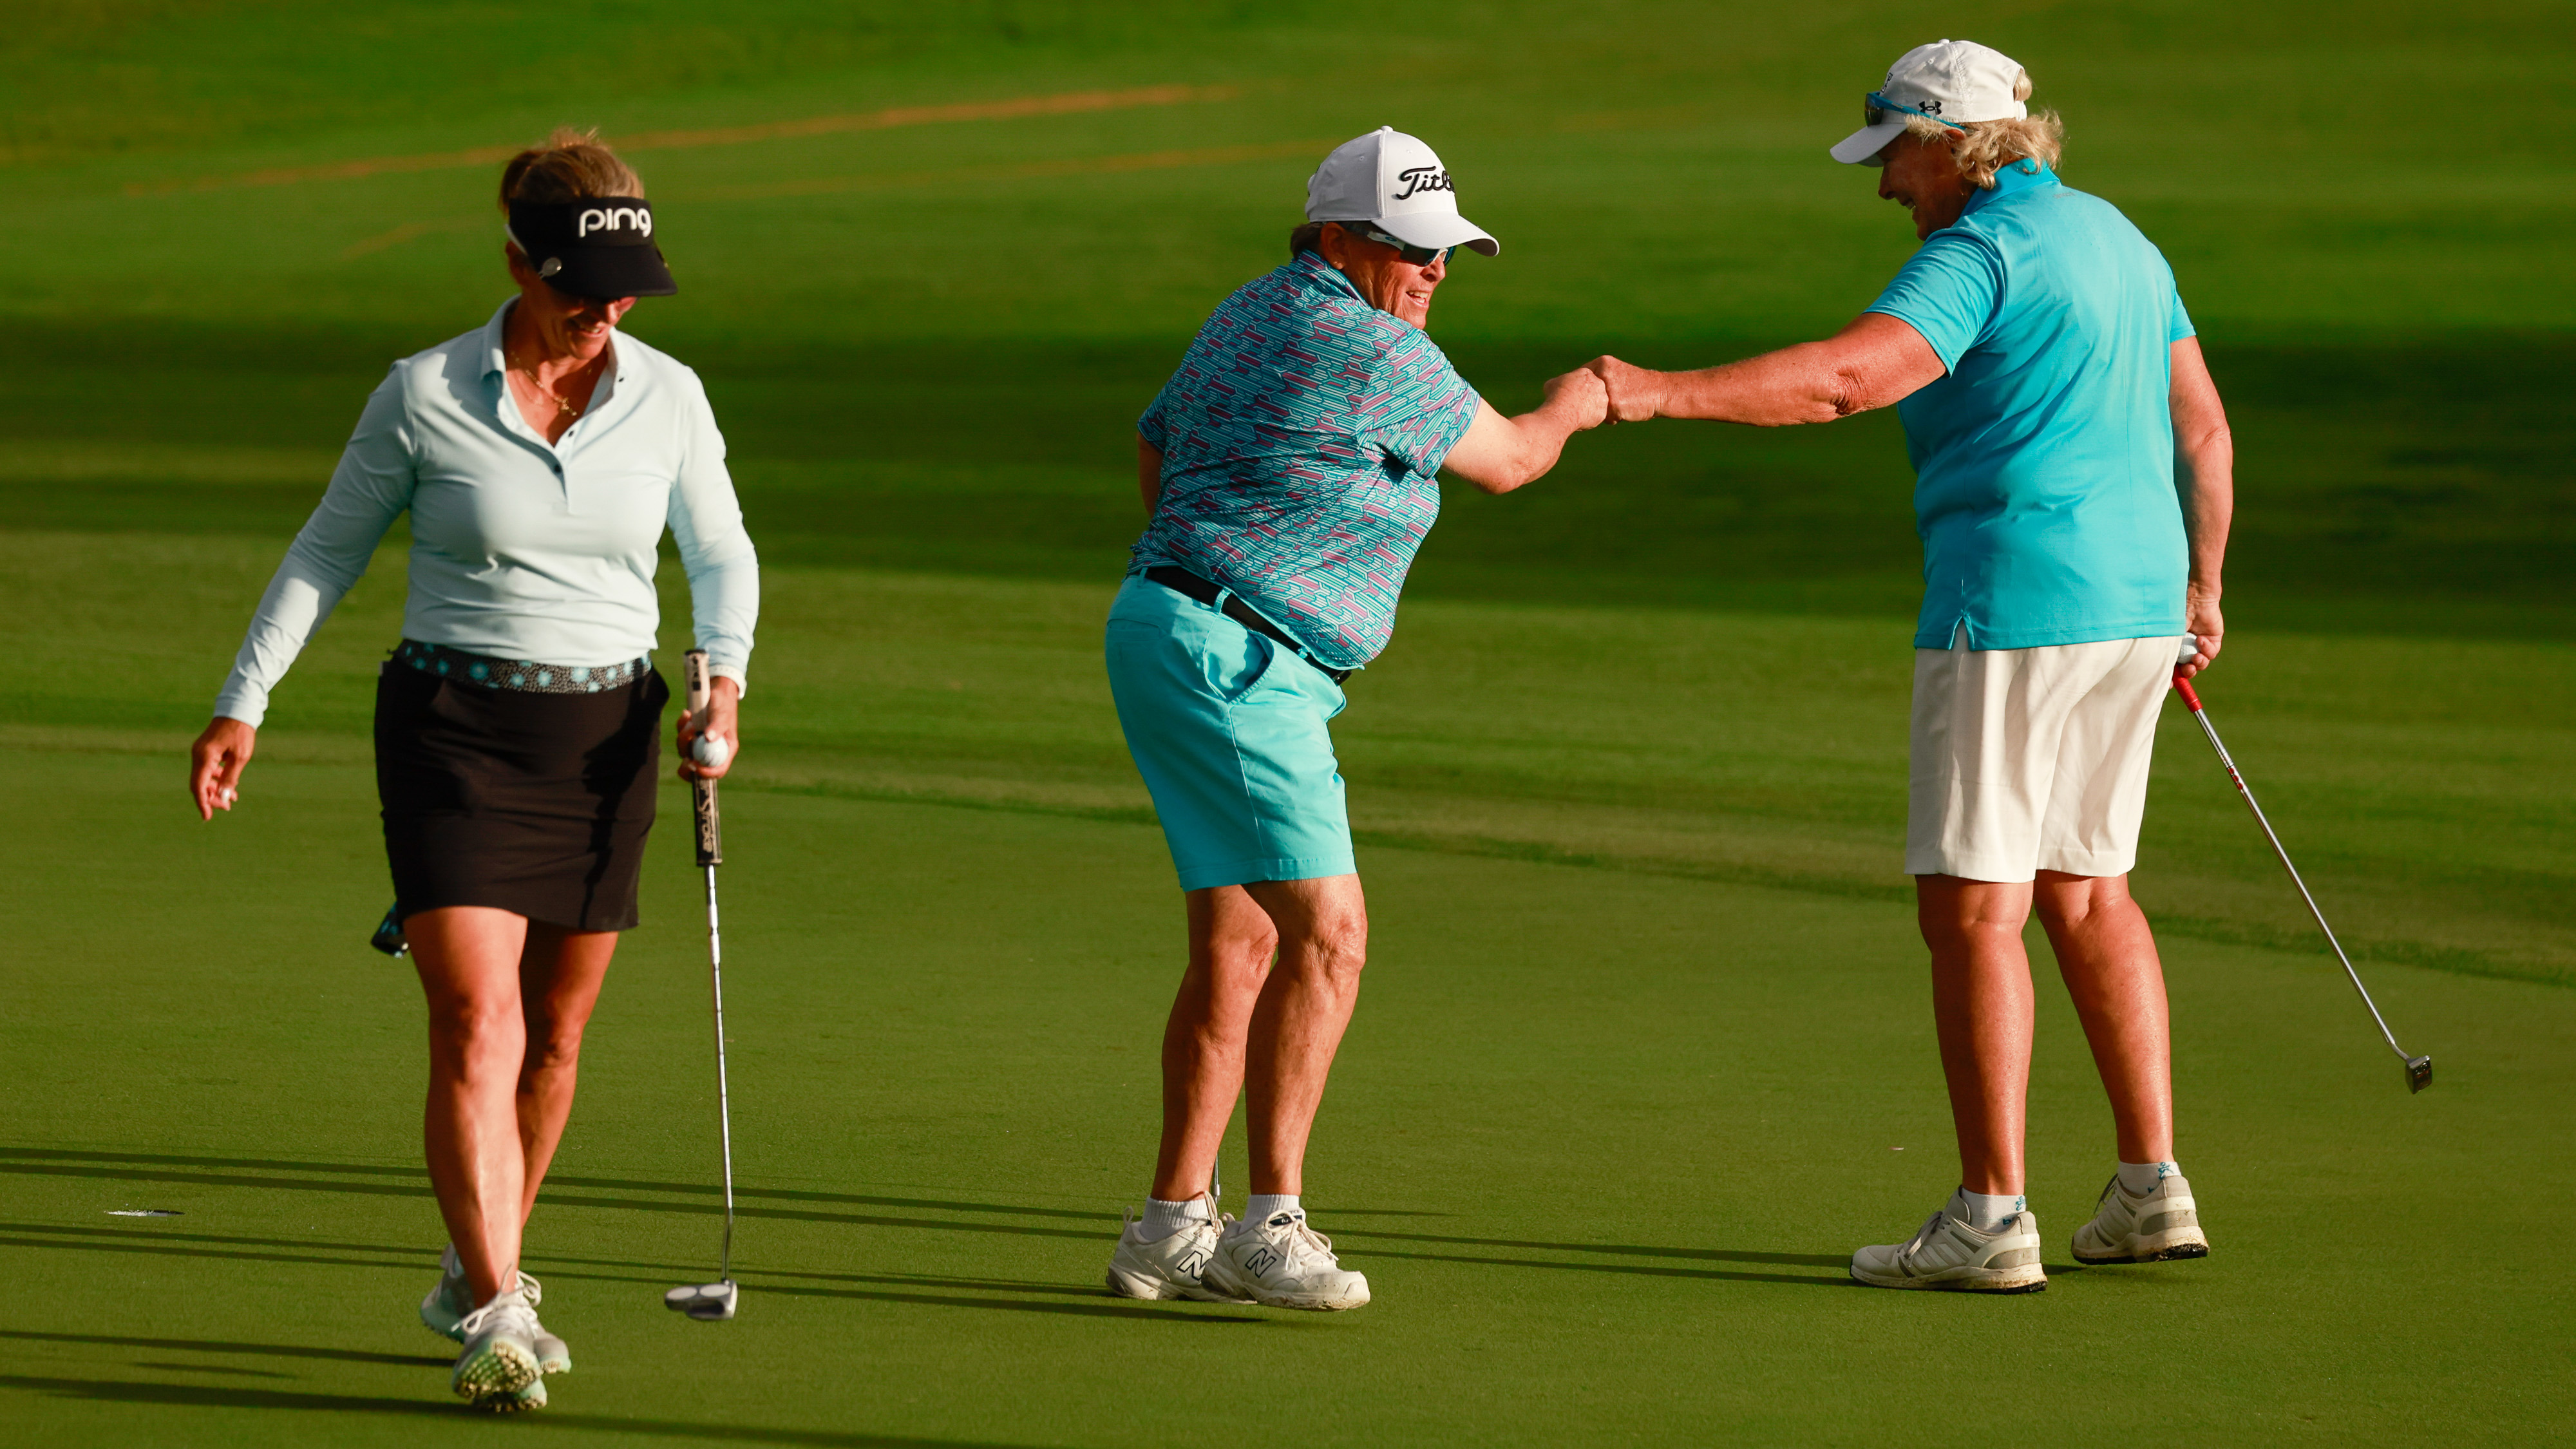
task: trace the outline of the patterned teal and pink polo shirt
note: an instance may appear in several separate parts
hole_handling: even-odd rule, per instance
[[[1336,668],[1360,668],[1386,646],[1405,576],[1439,509],[1438,468],[1476,416],[1481,400],[1423,331],[1369,303],[1322,257],[1308,253],[1242,287],[1217,309],[1138,423],[1139,435],[1164,455],[1159,506],[1131,553],[1133,569],[1174,564],[1222,584],[1300,640],[1315,658]]]

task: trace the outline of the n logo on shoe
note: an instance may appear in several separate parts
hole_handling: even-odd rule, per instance
[[[1282,1260],[1274,1250],[1264,1247],[1251,1254],[1246,1262],[1246,1266],[1255,1276],[1267,1274],[1272,1267]]]

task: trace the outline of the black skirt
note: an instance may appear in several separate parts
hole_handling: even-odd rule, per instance
[[[374,731],[380,803],[398,916],[449,906],[488,906],[575,931],[618,931],[637,925],[638,877],[656,803],[660,719],[670,694],[661,677],[649,671],[620,686],[585,694],[526,692],[440,677],[390,659],[380,671]]]

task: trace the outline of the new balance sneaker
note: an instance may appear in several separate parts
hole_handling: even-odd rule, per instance
[[[1853,1254],[1849,1276],[1862,1283],[1879,1287],[2001,1293],[2039,1292],[2047,1287],[2035,1214],[2025,1210],[2010,1217],[1993,1233],[1980,1231],[1945,1208],[1929,1217],[1910,1241],[1900,1244],[1863,1247]]]
[[[549,1398],[543,1378],[537,1378],[515,1392],[476,1396],[471,1402],[471,1408],[494,1413],[524,1412],[546,1407]]]
[[[538,1319],[521,1294],[514,1290],[499,1295],[461,1320],[464,1346],[453,1371],[452,1387],[457,1396],[478,1402],[503,1395],[515,1395],[542,1377],[534,1342]]]
[[[464,1337],[460,1325],[472,1296],[452,1243],[442,1252],[442,1277],[420,1306],[421,1321],[433,1331],[461,1343]],[[566,1342],[539,1324],[533,1338],[542,1374],[570,1373],[572,1367]],[[518,1276],[518,1286],[532,1313],[542,1302],[543,1290],[540,1281],[523,1271]]]
[[[1340,1268],[1328,1238],[1310,1228],[1303,1210],[1280,1211],[1257,1223],[1235,1222],[1218,1237],[1214,1252],[1201,1272],[1209,1287],[1265,1306],[1317,1310],[1344,1310],[1368,1304],[1371,1295],[1364,1274]]]
[[[1213,1197],[1206,1198],[1210,1218],[1195,1220],[1164,1237],[1153,1239],[1143,1237],[1144,1223],[1127,1215],[1107,1276],[1109,1291],[1120,1296],[1149,1300],[1185,1299],[1210,1302],[1247,1302],[1246,1298],[1231,1296],[1207,1283],[1202,1273],[1215,1254],[1221,1232],[1235,1220],[1216,1211]]]
[[[2177,1174],[2163,1178],[2151,1192],[2142,1196],[2130,1194],[2115,1174],[2102,1194],[2094,1218],[2075,1231],[2072,1250],[2078,1262],[2093,1265],[2197,1259],[2210,1253],[2187,1179]]]

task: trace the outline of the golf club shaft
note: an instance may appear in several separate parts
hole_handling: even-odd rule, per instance
[[[735,1215],[733,1169],[730,1144],[729,1099],[721,967],[721,940],[715,865],[706,866],[707,906],[711,968],[711,985],[719,1100],[720,1141],[722,1153],[725,1213],[720,1261],[720,1280],[730,1280],[730,1251]]]
[[[724,1222],[720,1263],[720,1280],[730,1280],[730,1252],[735,1212],[721,966],[722,953],[716,868],[722,863],[721,830],[715,780],[691,779],[696,863],[705,870],[712,1009],[719,1094],[719,1118],[724,1190]],[[713,695],[706,653],[693,649],[684,655],[685,702],[693,719],[701,719]]]
[[[2394,1054],[2411,1065],[2413,1059],[2399,1045],[2282,844],[2209,719],[2195,690],[2180,672],[2175,673],[2173,683],[2284,868]]]

